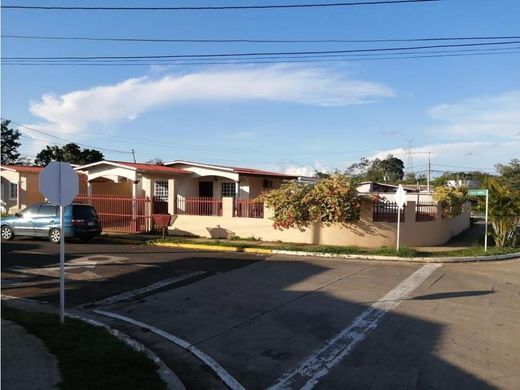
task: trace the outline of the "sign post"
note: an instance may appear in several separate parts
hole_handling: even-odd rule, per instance
[[[397,243],[396,247],[397,251],[399,251],[400,243],[400,215],[405,203],[406,203],[406,192],[402,186],[401,184],[400,184],[395,194],[394,195],[394,199],[398,206],[397,227]]]
[[[64,325],[65,291],[64,292],[65,285],[64,265],[65,249],[65,240],[64,217],[65,207],[71,203],[78,193],[78,176],[69,163],[52,161],[41,172],[39,176],[40,191],[47,199],[52,204],[60,205],[60,323]]]
[[[488,221],[489,199],[489,190],[487,189],[469,189],[468,191],[468,195],[471,196],[484,196],[486,197],[485,204],[485,227],[484,248],[485,252],[487,252],[488,236]]]

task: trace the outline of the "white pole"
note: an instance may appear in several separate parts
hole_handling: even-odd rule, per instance
[[[484,246],[485,252],[487,252],[488,234],[488,212],[489,194],[489,190],[486,190],[486,202],[485,221],[485,233]]]
[[[64,309],[65,305],[64,300],[65,300],[64,287],[65,282],[64,273],[64,264],[65,242],[64,215],[64,206],[60,206],[60,324],[64,325]]]
[[[400,237],[400,213],[401,209],[399,206],[398,210],[397,225],[397,251],[399,251]]]

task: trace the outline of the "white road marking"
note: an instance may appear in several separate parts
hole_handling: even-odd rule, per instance
[[[269,389],[273,390],[286,389],[311,389],[318,383],[319,379],[326,375],[352,351],[356,345],[363,341],[371,332],[377,328],[379,320],[389,311],[394,309],[438,268],[441,264],[429,264],[421,267],[379,300],[373,304],[338,334],[326,342],[325,346],[304,359],[298,366],[281,376]]]
[[[100,315],[120,320],[148,330],[187,350],[193,354],[213,370],[228,387],[233,390],[245,390],[245,388],[221,366],[212,358],[188,342],[153,326],[144,323],[116,313],[98,310],[91,310]]]
[[[125,292],[109,297],[93,302],[94,303],[83,305],[86,306],[93,305],[98,306],[115,304],[116,303],[133,299],[137,296],[142,295],[167,286],[176,283],[189,279],[193,277],[201,275],[207,273],[204,271],[195,271],[172,278],[163,280],[142,288],[137,289]]]

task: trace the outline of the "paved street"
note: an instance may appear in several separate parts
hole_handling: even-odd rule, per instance
[[[520,389],[520,261],[440,265],[402,264],[273,256],[269,257],[230,253],[202,252],[123,245],[70,243],[67,247],[69,264],[67,302],[69,306],[98,302],[87,307],[119,318],[98,317],[132,330],[145,339],[157,331],[164,335],[154,340],[154,346],[164,360],[169,362],[167,354],[176,354],[179,348],[171,340],[182,340],[193,354],[200,352],[214,361],[221,374],[248,389],[313,387],[327,389]],[[2,264],[3,294],[57,302],[56,264],[58,247],[43,241],[21,240],[2,244]],[[183,381],[183,367],[172,367]],[[121,294],[132,290],[135,294]]]

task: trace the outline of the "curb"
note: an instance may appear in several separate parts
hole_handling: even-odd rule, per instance
[[[386,261],[412,263],[453,263],[480,262],[506,260],[520,258],[520,252],[508,254],[489,256],[448,257],[408,257],[354,254],[341,254],[317,252],[281,250],[262,248],[252,248],[230,247],[214,245],[182,243],[153,243],[151,246],[170,247],[228,252],[255,253],[258,254],[273,254],[294,256],[346,259]]]
[[[153,243],[152,246],[167,247],[183,248],[188,249],[199,249],[215,251],[230,252],[254,253],[259,254],[272,254],[273,250],[268,248],[236,247],[231,247],[215,245],[200,244],[178,243]]]
[[[143,353],[157,365],[157,372],[169,390],[186,390],[186,388],[170,368],[166,366],[164,362],[153,352],[142,344],[124,333],[109,326],[102,322],[86,317],[75,314],[65,313],[65,316],[71,318],[79,320],[96,327],[100,327],[105,329],[113,336],[135,350]]]

